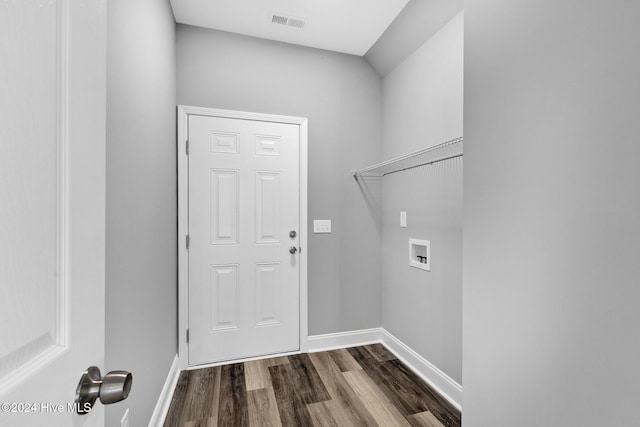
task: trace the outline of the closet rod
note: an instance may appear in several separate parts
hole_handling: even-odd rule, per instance
[[[399,172],[401,172],[415,168],[423,166],[429,165],[443,161],[463,156],[463,152],[458,154],[454,154],[454,155],[447,156],[430,161],[425,162],[414,165],[409,166],[401,169],[393,170],[388,172],[382,173],[382,176],[384,176]]]
[[[383,177],[390,174],[432,164],[438,162],[463,156],[463,137],[458,137],[440,144],[433,146],[396,158],[352,172],[354,178],[363,177]]]

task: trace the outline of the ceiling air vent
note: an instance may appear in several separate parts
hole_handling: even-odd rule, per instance
[[[274,13],[271,18],[271,22],[275,24],[283,25],[302,29],[305,25],[305,21],[301,19],[290,17],[288,17],[283,14],[278,14]]]
[[[291,18],[289,18],[287,25],[298,28],[302,28],[305,26],[305,22],[302,20]]]
[[[286,17],[274,14],[273,13],[271,22],[274,23],[283,25],[287,25],[289,19]]]

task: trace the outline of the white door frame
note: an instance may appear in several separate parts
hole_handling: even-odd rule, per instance
[[[308,248],[307,227],[307,160],[308,156],[307,145],[307,119],[305,118],[217,109],[178,105],[178,140],[177,144],[178,174],[178,321],[179,355],[180,369],[188,369],[188,346],[186,342],[189,316],[188,297],[188,251],[186,247],[186,237],[188,233],[188,165],[187,147],[188,131],[188,116],[193,115],[251,120],[298,125],[300,130],[300,228],[299,239],[301,250],[299,254],[300,270],[300,353],[307,351],[308,324],[307,257]]]

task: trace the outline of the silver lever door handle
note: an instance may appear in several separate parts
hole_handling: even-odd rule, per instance
[[[102,379],[99,368],[91,366],[83,374],[77,388],[76,393],[77,413],[81,415],[89,413],[98,398],[104,405],[118,402],[127,398],[130,392],[132,381],[132,374],[125,371],[112,371],[108,373]]]
[[[297,249],[298,250],[296,246],[291,246],[289,250],[290,253],[293,254],[297,253]]]

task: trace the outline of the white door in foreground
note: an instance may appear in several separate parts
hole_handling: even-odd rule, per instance
[[[0,1],[0,204],[0,404],[0,426],[104,426],[104,412],[100,404],[89,415],[76,415],[74,404],[76,388],[82,373],[91,365],[102,367],[104,356],[104,259],[106,27],[105,1],[46,0]]]
[[[300,125],[206,116],[190,115],[188,125],[189,150],[188,161],[189,174],[188,207],[189,248],[189,365],[195,365],[298,350],[300,346],[300,272],[298,247],[300,228]]]

